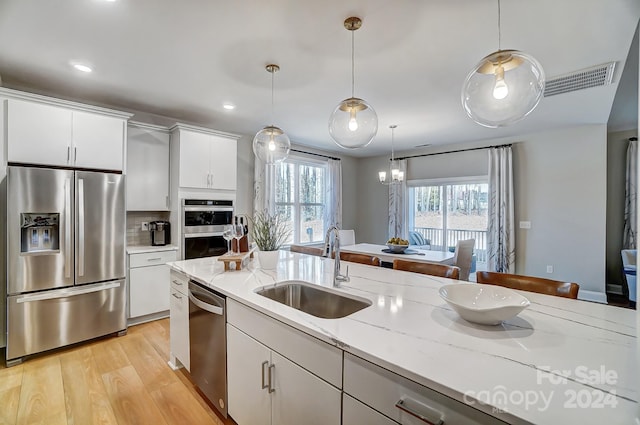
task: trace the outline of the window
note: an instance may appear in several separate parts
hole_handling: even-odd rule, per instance
[[[488,181],[483,177],[470,179],[444,181],[430,181],[410,182],[409,195],[408,218],[409,230],[420,234],[429,241],[433,250],[446,250],[456,246],[457,240],[475,239],[475,252],[478,262],[486,262],[486,240],[488,221]]]
[[[275,201],[276,210],[284,215],[289,222],[292,233],[287,243],[300,244],[316,243],[324,240],[325,225],[324,220],[326,179],[327,175],[327,166],[323,163],[291,157],[276,165],[275,192]]]

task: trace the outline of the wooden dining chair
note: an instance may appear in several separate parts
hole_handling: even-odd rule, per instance
[[[579,285],[575,283],[566,282],[543,278],[503,273],[483,271],[478,271],[476,274],[477,283],[491,284],[514,289],[568,298],[577,299],[579,289]]]
[[[292,252],[296,252],[310,255],[319,256],[323,256],[324,252],[323,248],[309,246],[299,245],[290,245],[290,251]]]
[[[368,265],[377,266],[381,266],[381,260],[379,257],[365,254],[351,253],[343,252],[345,253],[340,253],[340,259],[345,261],[358,263]],[[335,252],[331,257],[335,258]]]
[[[394,259],[393,264],[393,269],[406,271],[453,279],[459,279],[460,272],[460,268],[456,266],[434,263],[418,262],[398,259]]]

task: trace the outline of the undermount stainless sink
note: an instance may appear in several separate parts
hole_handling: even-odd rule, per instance
[[[256,290],[257,294],[317,317],[331,319],[344,317],[370,306],[372,303],[368,300],[345,295],[334,292],[327,288],[318,287],[302,281],[286,281],[275,285]]]

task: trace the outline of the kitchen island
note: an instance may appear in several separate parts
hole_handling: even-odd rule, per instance
[[[370,300],[372,305],[346,317],[337,319],[317,318],[254,293],[256,289],[289,280],[300,280],[332,288],[333,260],[281,251],[277,270],[261,270],[255,260],[246,270],[225,272],[222,263],[213,258],[180,261],[169,264],[173,269],[225,295],[232,300],[343,351],[346,367],[348,358],[362,359],[507,423],[522,424],[600,423],[613,424],[633,423],[638,398],[635,382],[637,374],[635,311],[581,301],[522,292],[531,302],[531,306],[514,318],[498,326],[475,325],[460,318],[437,294],[443,284],[458,282],[447,279],[349,263],[350,281],[342,284],[338,290],[346,294]]]

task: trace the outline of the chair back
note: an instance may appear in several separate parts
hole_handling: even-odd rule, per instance
[[[568,298],[577,299],[580,286],[576,283],[564,282],[550,279],[512,274],[483,271],[478,271],[476,274],[477,283],[489,284],[501,286],[513,289],[563,297]]]
[[[346,230],[339,230],[340,247],[341,246],[353,245],[356,243],[355,240],[355,231],[352,229],[348,229]]]
[[[323,256],[324,252],[324,249],[317,247],[308,246],[300,245],[291,245],[290,247],[290,251],[293,252],[303,253],[305,254],[317,256]]]
[[[471,267],[473,253],[473,249],[475,244],[475,239],[470,239],[466,240],[460,240],[457,242],[454,254],[454,265],[460,268],[460,280],[468,281]]]
[[[637,261],[637,250],[633,249],[625,249],[621,250],[621,255],[624,268],[625,267],[631,266],[635,266]]]
[[[345,261],[358,263],[368,265],[377,266],[381,266],[381,260],[379,257],[365,254],[354,253],[350,253],[344,252],[346,253],[340,253],[340,259]],[[333,253],[332,257],[335,258],[335,253]]]
[[[435,263],[431,263],[411,261],[408,260],[394,259],[393,264],[393,269],[406,271],[453,279],[459,279],[460,272],[460,268],[456,266],[447,265]]]

